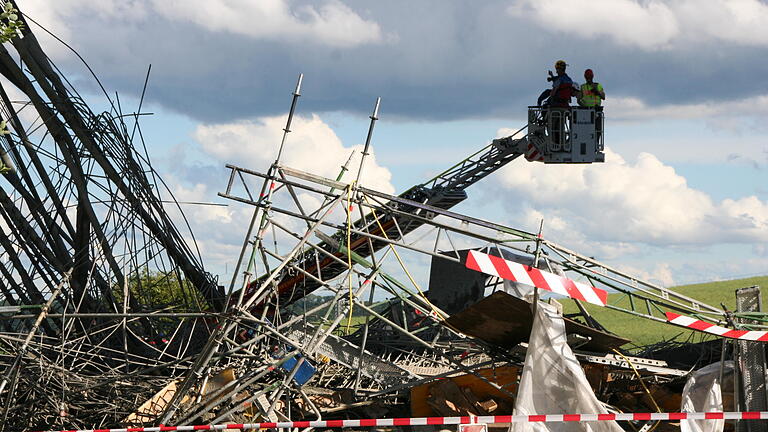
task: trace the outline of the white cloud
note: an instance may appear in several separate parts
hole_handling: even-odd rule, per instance
[[[53,1],[45,0],[26,0],[18,6],[23,13],[64,41],[71,43],[79,28],[78,20],[87,15],[90,20],[100,21],[110,20],[114,29],[115,22],[128,23],[137,23],[145,20],[150,11],[145,0],[101,0],[97,1],[83,0]],[[36,25],[32,23],[32,30],[40,41],[47,55],[58,60],[69,54],[69,49],[50,36],[47,32],[39,30]]]
[[[503,128],[499,128],[496,133],[496,138],[507,137],[511,136],[519,138],[526,134],[525,129],[517,128],[519,129]]]
[[[734,259],[725,259],[721,258],[716,260],[690,260],[684,263],[672,266],[676,269],[675,279],[677,284],[690,284],[726,280],[738,279],[765,275],[765,268],[768,267],[768,258],[759,256]]]
[[[173,160],[175,175],[163,175],[178,202],[226,203],[226,206],[181,204],[207,268],[227,280],[238,255],[255,207],[217,198],[216,192],[223,190],[226,177],[209,176],[189,177],[188,170],[213,169],[209,166],[204,167],[186,166],[184,152],[175,152]],[[218,166],[228,163],[263,172],[274,162],[286,122],[286,115],[231,123],[199,125],[193,134],[209,161],[209,165]],[[362,145],[345,146],[332,129],[316,115],[308,117],[294,116],[280,164],[330,178],[336,179],[341,167],[355,150],[355,155],[342,182],[352,182],[359,164]],[[388,193],[394,193],[390,171],[377,163],[375,155],[372,151],[365,163],[361,184]],[[285,253],[298,241],[281,230],[269,228],[264,234],[265,241],[272,245],[276,236],[280,253]],[[306,228],[305,222],[276,212],[272,217],[293,233],[303,233]],[[272,198],[275,206],[294,212],[300,211],[288,193],[282,190]],[[304,211],[312,212],[320,206],[322,200],[316,195],[296,191]],[[342,224],[347,220],[341,205],[330,214],[329,221]],[[166,209],[175,221],[181,225],[181,216],[173,205],[166,205]]]
[[[42,122],[38,113],[30,101],[29,97],[4,77],[0,77],[0,84],[6,93],[22,123],[27,129],[24,131],[32,138],[38,138],[42,139],[42,136],[46,134],[45,128],[39,127]],[[14,130],[12,122],[8,121],[8,129],[12,132],[18,134],[18,131]]]
[[[605,164],[581,165],[545,165],[538,163],[520,163],[502,169],[494,178],[502,188],[494,191],[495,197],[508,211],[505,223],[530,231],[537,230],[542,219],[544,238],[597,259],[641,279],[665,286],[709,280],[734,278],[755,274],[763,270],[768,240],[768,203],[755,196],[717,201],[704,192],[690,187],[685,178],[652,154],[642,153],[632,162],[607,149]]]
[[[207,185],[200,183],[189,186],[185,186],[177,182],[174,178],[170,178],[174,186],[174,196],[178,202],[187,203],[206,203],[190,207],[191,211],[185,211],[185,214],[190,215],[192,223],[203,224],[210,222],[227,224],[233,221],[232,211],[225,206],[219,205],[212,205],[216,203],[208,203],[212,196],[215,196],[215,192],[210,190]]]
[[[543,237],[554,242],[599,258],[601,260],[612,260],[638,253],[640,249],[637,244],[632,242],[606,239],[594,239],[581,230],[568,219],[566,214],[552,214],[545,210],[534,209],[529,202],[520,212],[520,225],[531,229],[539,227],[540,222],[544,220],[543,231]]]
[[[650,106],[640,99],[635,97],[614,97],[605,101],[605,106],[610,108],[610,114],[613,119],[628,121],[639,121],[659,119],[687,119],[707,117],[713,115],[719,108],[713,103],[706,103],[677,105],[673,104]]]
[[[620,149],[623,155],[634,158],[644,152],[653,154],[669,163],[713,165],[714,164],[737,166],[751,169],[755,175],[760,175],[760,170],[764,170],[767,161],[766,154],[768,144],[760,135],[740,136],[724,136],[716,134],[696,133],[692,126],[671,125],[660,122],[641,126],[650,129],[655,128],[659,129],[659,134],[647,134],[635,131],[641,127],[629,129],[629,133],[606,135],[606,139],[613,148]],[[734,187],[741,188],[737,183],[729,181]],[[613,130],[609,125],[606,130],[609,134]]]
[[[224,284],[230,281],[231,273],[241,250],[255,207],[216,198],[216,192],[219,186],[212,186],[202,183],[187,183],[174,176],[164,176],[166,182],[172,190],[175,198],[179,203],[184,215],[180,213],[176,205],[169,201],[164,208],[179,229],[191,250],[199,250],[207,271],[219,276],[220,283]],[[297,242],[281,231],[276,231],[281,248],[280,253],[288,252],[281,247],[290,248]],[[286,221],[280,214],[274,216],[294,231],[299,232],[306,228],[297,220]],[[264,240],[271,245],[273,241],[273,230],[267,230],[264,234]],[[189,224],[190,231],[186,229],[185,223]],[[262,265],[257,259],[257,266]]]
[[[702,245],[730,242],[751,244],[768,242],[768,204],[753,196],[716,202],[704,192],[690,188],[683,177],[649,153],[641,153],[634,164],[625,161],[620,155],[606,150],[606,163],[589,165],[562,165],[522,164],[502,170],[500,178],[503,188],[508,189],[511,197],[506,200],[518,210],[521,206],[531,208],[524,216],[531,219],[544,217],[549,239],[569,238],[580,242],[636,243],[656,245]]]
[[[282,138],[287,116],[263,117],[253,121],[243,121],[231,123],[199,126],[195,132],[195,139],[202,144],[204,150],[220,160],[230,162],[240,166],[265,171],[274,160]],[[360,163],[361,145],[346,147],[330,127],[314,114],[310,118],[295,116],[291,128],[292,132],[288,135],[282,157],[281,164],[330,178],[335,179],[354,149],[355,154],[349,167],[349,171],[342,181],[351,182]],[[394,188],[391,183],[392,173],[387,169],[377,164],[374,150],[369,150],[370,154],[366,160],[361,181],[361,185],[387,193],[394,193]]]
[[[231,0],[223,2],[213,2],[205,0],[153,0],[153,6],[160,14],[171,20],[184,20],[192,22],[208,30],[217,32],[224,31],[260,39],[265,38],[276,39],[285,38],[340,47],[348,47],[371,43],[381,42],[383,38],[380,27],[376,22],[364,19],[339,0],[327,0],[318,7],[308,5],[292,8],[288,0]]]
[[[41,0],[27,0],[22,6],[22,11],[66,41],[70,41],[77,28],[74,24],[79,17],[91,15],[98,20],[107,21],[114,25],[118,23],[142,24],[150,14],[156,14],[172,21],[190,22],[211,32],[227,32],[257,39],[288,40],[344,48],[381,42],[385,39],[377,22],[363,18],[339,0],[327,0],[318,5],[291,6],[292,0],[229,0],[220,2],[201,0],[131,0],[127,1],[107,0],[96,1],[82,0],[72,0],[65,2]],[[64,49],[58,43],[54,44],[47,35],[43,35],[47,47],[55,46],[58,53]]]
[[[286,115],[224,124],[199,125],[193,135],[214,165],[229,163],[263,172],[274,162],[286,122]],[[227,280],[240,250],[255,207],[227,201],[227,206],[181,204],[208,269]],[[330,178],[336,179],[342,166],[354,150],[355,156],[349,166],[349,171],[341,181],[351,182],[360,163],[361,145],[345,146],[331,128],[316,115],[309,117],[294,117],[280,164]],[[164,175],[166,183],[170,185],[176,199],[181,202],[220,202],[215,193],[223,188],[223,184],[209,185],[204,178],[184,181],[176,176]],[[378,164],[372,151],[365,163],[361,184],[388,193],[394,193],[390,171]],[[279,229],[264,232],[265,240],[272,245],[276,234],[281,253],[285,253],[298,241]],[[292,232],[301,233],[307,228],[301,220],[276,213],[273,218]],[[298,198],[305,211],[313,212],[322,202],[315,196],[298,191]],[[289,195],[283,191],[272,198],[276,206],[295,212],[300,212]],[[346,219],[345,212],[338,208],[331,213],[329,221],[342,224]],[[177,222],[181,216],[173,205],[165,208]],[[183,155],[179,155],[176,163],[181,172],[185,171]]]
[[[705,36],[738,44],[765,46],[768,42],[768,30],[764,24],[768,18],[768,5],[758,0],[720,0],[714,1],[684,0],[672,4],[679,19],[683,21],[687,29],[686,36],[693,41],[697,37]]]
[[[589,39],[607,37],[621,45],[634,46],[648,50],[667,49],[679,44],[699,43],[703,40],[719,40],[739,45],[754,45],[763,46],[768,44],[768,29],[763,24],[768,18],[768,6],[758,0],[652,0],[648,1],[628,0],[594,0],[576,5],[571,0],[523,0],[507,9],[510,14],[532,19],[540,24],[543,28]]]
[[[211,31],[227,31],[256,38],[289,38],[341,47],[348,47],[383,41],[381,30],[376,22],[364,19],[339,0],[327,0],[318,7],[308,5],[292,8],[288,0],[264,0],[256,2],[245,0],[230,0],[225,2],[166,0],[154,0],[155,9],[169,19],[185,19]]]
[[[509,14],[530,18],[540,23],[544,28],[576,35],[585,38],[596,38],[608,35],[622,45],[634,45],[649,49],[664,48],[679,32],[678,20],[671,8],[662,2],[654,0],[643,4],[630,0],[595,0],[577,3],[567,0],[523,0],[508,9]]]
[[[631,265],[624,265],[624,264],[616,266],[618,270],[647,282],[666,287],[676,286],[677,282],[673,274],[673,268],[667,263],[658,263],[650,270]]]
[[[692,119],[714,119],[751,117],[756,116],[762,118],[768,115],[768,95],[764,94],[742,99],[721,101],[709,101],[692,104],[671,104],[651,106],[636,97],[617,97],[606,99],[605,104],[610,110],[610,118],[625,121]]]
[[[175,222],[191,250],[199,250],[207,270],[222,277],[220,284],[228,280],[228,265],[233,265],[240,249],[252,208],[245,206],[219,205],[221,200],[215,199],[216,191],[204,183],[184,184],[176,177],[169,175],[164,175],[165,183],[172,189],[174,197],[180,204],[183,216],[175,204],[169,202],[163,206],[165,210]],[[192,235],[186,228],[184,221],[189,224]]]
[[[384,36],[378,23],[362,17],[339,0],[326,0],[318,5],[292,6],[292,0],[229,0],[220,2],[201,0],[129,0],[125,1],[109,0],[92,1],[88,0],[51,1],[43,0],[27,0],[20,6],[23,12],[65,41],[71,42],[78,31],[78,20],[87,17],[91,20],[104,22],[112,28],[136,28],[145,24],[149,15],[158,15],[170,21],[189,22],[211,32],[226,32],[256,39],[284,40],[343,48],[381,42],[394,36]],[[33,28],[37,36],[41,38],[47,54],[59,60],[69,53],[66,48],[46,33]]]

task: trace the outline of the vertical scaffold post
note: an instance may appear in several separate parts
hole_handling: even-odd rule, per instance
[[[378,119],[378,114],[380,103],[381,98],[377,97],[372,115],[368,117],[371,119],[368,131],[366,140],[362,154],[360,164],[355,182],[355,187],[357,187],[361,177],[364,165],[366,158],[369,154],[370,144],[375,123]]]
[[[272,196],[275,170],[279,164],[280,160],[292,122],[298,99],[301,95],[301,86],[303,79],[303,73],[300,72],[294,92],[292,94],[292,100],[286,124],[276,158],[269,170],[268,175],[264,182],[259,196],[259,200],[264,199],[265,203],[269,203]],[[233,291],[243,259],[256,223],[260,215],[262,216],[259,224],[259,234],[263,230],[266,219],[264,216],[267,212],[259,206],[255,210],[252,218],[249,224],[237,262],[234,269],[229,289],[228,302]],[[258,233],[257,237],[254,241],[251,255],[243,275],[243,283],[237,304],[242,303],[244,291],[250,281],[249,277],[252,269],[252,264],[255,258],[255,253],[259,235]]]
[[[287,134],[291,132],[290,128],[294,114],[297,101],[300,96],[301,86],[303,78],[303,74],[300,74],[297,82],[295,90],[292,95],[293,97],[286,125],[282,139],[275,162],[275,165],[278,165],[280,160],[287,136]]]
[[[536,245],[533,262],[533,267],[538,268],[541,251],[542,235],[544,219],[540,220],[540,225],[536,240]],[[534,286],[534,297],[531,308],[532,308],[532,313],[535,315],[537,304],[539,300],[539,288]]]

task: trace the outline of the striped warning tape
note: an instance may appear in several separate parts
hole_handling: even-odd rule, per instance
[[[269,428],[335,428],[358,427],[398,426],[447,425],[474,423],[490,424],[495,423],[499,424],[537,422],[582,422],[605,421],[663,421],[686,420],[768,420],[768,410],[758,412],[709,412],[687,413],[642,413],[530,415],[473,416],[451,417],[394,418],[384,419],[330,420],[283,422],[271,422],[244,424],[230,424],[146,427],[109,429],[69,430],[53,431],[49,432],[151,432],[174,431],[220,430],[230,429],[237,430],[245,430]]]
[[[490,275],[536,287],[579,300],[601,306],[605,306],[607,302],[607,291],[544,271],[531,266],[521,264],[495,256],[476,251],[470,250],[465,263],[466,267]]]
[[[539,151],[537,147],[531,142],[529,141],[524,157],[529,161],[543,161],[544,157]]]
[[[665,312],[666,317],[668,322],[681,326],[723,337],[743,340],[758,341],[768,341],[768,331],[759,331],[737,330],[719,326],[705,321],[690,317],[669,312]]]

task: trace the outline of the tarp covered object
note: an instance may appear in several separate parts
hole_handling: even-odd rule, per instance
[[[523,299],[529,302],[533,302],[535,288],[533,286],[527,285],[517,282],[507,280],[503,280],[503,286],[505,292],[518,298]]]
[[[721,363],[717,362],[709,365],[693,373],[687,381],[682,394],[681,412],[704,412],[723,411],[723,401],[721,387]],[[724,419],[716,420],[685,420],[680,423],[681,432],[719,432],[724,430]],[[734,366],[732,360],[724,363],[723,372],[724,378],[732,375]]]
[[[606,414],[607,412],[595,396],[579,363],[566,341],[566,335],[563,317],[559,315],[553,306],[539,302],[537,306],[525,361],[514,410],[514,415],[549,414]],[[622,428],[614,421],[597,422],[527,423],[513,423],[510,428],[510,432],[574,432],[578,431],[601,432],[623,432]]]

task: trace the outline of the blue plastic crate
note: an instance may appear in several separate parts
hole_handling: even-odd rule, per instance
[[[316,367],[306,360],[300,366],[293,379],[299,386],[306,384],[316,372]],[[297,363],[299,358],[303,358],[300,354],[285,361],[280,367],[288,373],[294,368]]]

